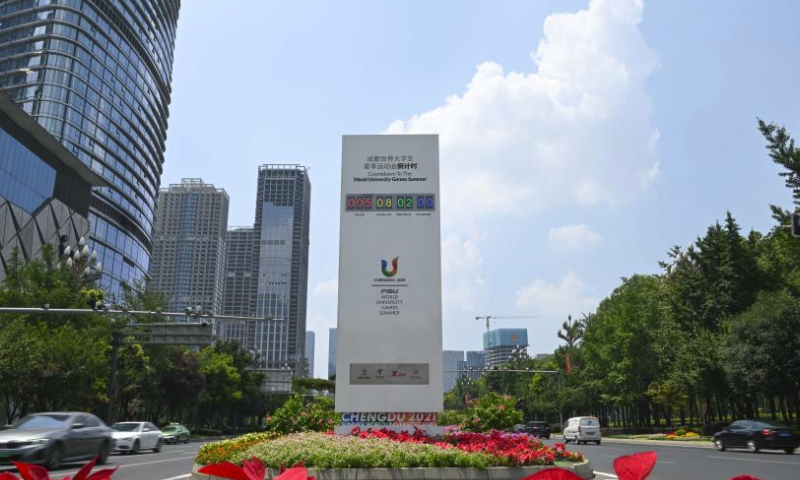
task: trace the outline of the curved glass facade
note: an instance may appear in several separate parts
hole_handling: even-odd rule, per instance
[[[104,266],[103,285],[109,293],[118,293],[120,282],[131,283],[146,276],[151,249],[155,207],[164,157],[174,44],[180,0],[10,0],[0,2],[0,85],[8,95],[88,166],[106,178],[112,186],[95,190],[92,198],[90,216],[92,242]]]

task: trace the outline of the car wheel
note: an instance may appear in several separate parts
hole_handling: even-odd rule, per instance
[[[747,441],[747,450],[752,453],[757,453],[759,450],[758,446],[754,440],[752,439],[751,439]]]
[[[789,454],[793,454],[795,452],[795,448],[788,447],[790,448],[784,448],[785,453]]]
[[[597,445],[601,445],[601,440],[597,440],[596,443]]]
[[[156,444],[155,448],[152,450],[156,453],[158,453],[161,451],[162,447],[162,441],[159,439]]]
[[[715,446],[718,451],[725,451],[726,448],[722,441],[720,439],[716,439],[718,440],[715,440]]]
[[[61,464],[63,460],[64,454],[63,446],[60,444],[55,444],[49,453],[45,462],[45,466],[48,470],[52,471],[58,468]]]
[[[186,444],[190,443],[189,442],[189,437],[188,434],[185,438],[183,443]]]
[[[103,441],[100,446],[97,457],[96,463],[99,465],[105,464],[109,455],[110,450],[108,442]]]
[[[138,440],[136,440],[133,445],[130,451],[132,455],[133,454],[138,454],[139,452],[140,445]]]
[[[563,438],[563,442],[566,444],[570,443],[570,441],[568,437],[564,436]]]

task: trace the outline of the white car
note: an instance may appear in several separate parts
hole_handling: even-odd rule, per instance
[[[574,441],[579,444],[583,443],[594,442],[599,446],[601,443],[601,434],[599,420],[595,417],[573,417],[568,420],[563,430],[564,442],[567,443]]]
[[[112,436],[114,440],[113,450],[119,452],[137,453],[141,450],[146,450],[151,449],[155,452],[160,452],[162,444],[162,432],[153,424],[149,422],[119,422],[112,425]]]

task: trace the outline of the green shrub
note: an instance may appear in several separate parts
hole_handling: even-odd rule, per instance
[[[339,468],[389,468],[412,467],[471,467],[480,468],[503,463],[503,459],[484,453],[466,452],[453,448],[443,448],[434,445],[396,442],[388,439],[372,438],[366,439],[306,432],[289,435],[255,445],[243,453],[228,459],[235,462],[255,455],[269,468],[277,468],[283,465],[295,465],[301,461],[305,467],[322,469]]]
[[[522,423],[523,419],[523,413],[515,407],[515,403],[514,399],[508,396],[501,396],[495,393],[489,393],[479,398],[476,403],[472,403],[466,412],[463,430],[478,432],[493,430],[502,430],[511,429],[516,424]]]
[[[675,432],[677,436],[681,436],[681,437],[686,435],[686,430],[682,428],[680,428]]]
[[[466,418],[466,412],[457,410],[446,410],[438,414],[437,421],[438,419],[438,425],[443,426],[456,425],[460,425],[464,423]]]
[[[292,396],[268,418],[268,427],[272,431],[284,434],[297,432],[312,431],[320,432],[332,430],[334,426],[340,423],[342,417],[333,410],[333,401],[323,396],[316,401],[305,402],[296,396]]]

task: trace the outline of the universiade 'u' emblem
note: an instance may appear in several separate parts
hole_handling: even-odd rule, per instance
[[[391,260],[392,270],[388,270],[388,262],[385,260],[381,260],[381,270],[383,275],[388,278],[394,277],[397,273],[398,269],[398,263],[399,257],[396,257]]]

